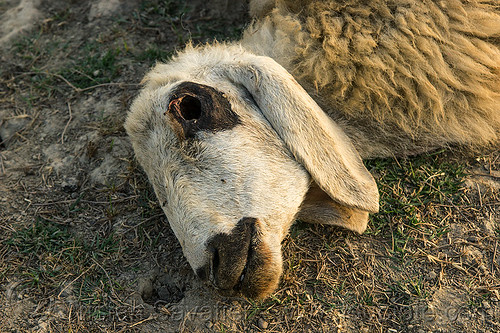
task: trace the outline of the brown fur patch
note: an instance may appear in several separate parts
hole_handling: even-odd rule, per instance
[[[241,289],[242,293],[247,297],[255,299],[261,299],[266,297],[276,289],[280,279],[282,268],[277,266],[273,259],[272,253],[267,245],[259,240],[259,237],[253,239],[250,249],[251,253],[249,253],[247,265],[247,274],[242,282]]]

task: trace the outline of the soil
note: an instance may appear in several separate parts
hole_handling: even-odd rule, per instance
[[[375,161],[369,164],[379,183],[386,212],[373,218],[368,232],[361,236],[333,227],[296,224],[283,244],[285,272],[277,293],[262,302],[221,296],[195,277],[156,200],[148,181],[136,162],[122,125],[131,102],[137,93],[142,76],[157,61],[165,60],[186,44],[236,39],[249,21],[246,1],[98,0],[87,1],[9,0],[0,3],[0,332],[234,332],[239,331],[342,332],[491,332],[500,330],[499,231],[500,152],[497,146],[481,152],[441,152],[410,161]],[[391,214],[393,196],[404,202],[416,189],[388,178],[388,169],[427,171],[427,165],[439,165],[421,186],[415,211],[408,202],[401,209],[406,215]],[[423,186],[441,178],[443,187],[430,186],[437,200],[426,202]],[[450,183],[458,184],[451,193],[446,192]],[[413,225],[407,216],[412,216],[419,222]]]

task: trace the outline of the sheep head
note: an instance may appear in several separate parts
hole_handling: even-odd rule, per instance
[[[236,46],[215,45],[201,48],[190,47],[167,64],[159,64],[145,77],[143,90],[133,104],[125,125],[132,142],[137,158],[147,174],[161,205],[190,265],[199,277],[210,282],[224,294],[242,293],[250,298],[264,298],[277,287],[282,270],[281,243],[296,217],[306,221],[340,225],[358,232],[365,231],[369,212],[378,211],[378,192],[375,184],[349,139],[282,67],[270,58],[255,56]]]

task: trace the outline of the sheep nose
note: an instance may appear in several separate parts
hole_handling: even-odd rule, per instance
[[[252,240],[255,234],[257,219],[248,217],[241,219],[230,233],[221,233],[217,234],[210,239],[207,244],[207,249],[210,254],[209,262],[203,267],[197,270],[197,274],[201,279],[210,281],[219,289],[228,291],[233,290],[238,286],[243,279],[245,274],[245,268],[252,252],[251,248]]]

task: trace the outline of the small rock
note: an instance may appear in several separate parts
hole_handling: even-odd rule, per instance
[[[433,271],[430,271],[427,276],[428,280],[432,280],[436,279],[437,275],[437,273]]]
[[[264,318],[259,318],[258,321],[258,327],[261,329],[267,329],[268,327],[268,322],[263,319]]]

